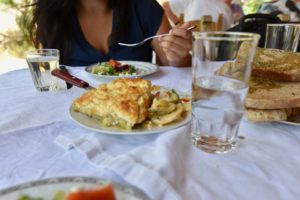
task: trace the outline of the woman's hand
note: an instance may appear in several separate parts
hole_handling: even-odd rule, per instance
[[[190,66],[191,64],[191,57],[190,53],[189,53],[192,48],[192,32],[186,29],[192,26],[188,23],[181,24],[183,25],[173,27],[170,31],[171,35],[165,36],[161,38],[160,37],[159,44],[160,46],[163,50],[169,63],[169,65],[178,66]]]

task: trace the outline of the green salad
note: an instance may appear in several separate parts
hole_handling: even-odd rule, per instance
[[[20,195],[17,200],[44,200],[44,198],[40,197],[33,197],[29,195],[25,194],[21,195]],[[55,191],[54,198],[53,196],[52,200],[65,200],[66,198],[66,193],[62,191],[57,191],[56,193]]]
[[[137,73],[137,71],[135,67],[131,65],[125,64],[123,64],[115,60],[112,59],[107,62],[103,62],[96,65],[92,67],[91,73],[99,75],[108,75],[112,76],[129,75],[136,75]]]

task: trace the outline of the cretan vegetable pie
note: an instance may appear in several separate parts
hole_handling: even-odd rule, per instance
[[[175,90],[162,92],[158,91],[156,86],[152,86],[150,81],[140,78],[117,78],[105,84],[100,85],[98,88],[88,91],[83,94],[73,102],[72,107],[73,111],[82,113],[88,116],[98,119],[102,126],[107,127],[116,127],[129,130],[133,128],[135,125],[140,124],[147,128],[151,128],[151,126],[161,126],[181,119],[190,107],[190,102],[189,98],[180,98]]]

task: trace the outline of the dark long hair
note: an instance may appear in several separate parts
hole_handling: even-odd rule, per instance
[[[70,15],[76,7],[80,0],[37,0],[31,5],[34,6],[33,11],[33,17],[31,25],[31,36],[34,42],[35,47],[38,48],[42,46],[44,48],[55,48],[60,50],[60,61],[63,65],[68,62],[71,50],[73,40],[74,40],[72,32],[71,21]],[[116,26],[109,38],[108,44],[113,45],[125,32],[129,22],[127,15],[127,10],[128,0],[108,0],[108,4],[109,8],[113,10],[116,22]]]

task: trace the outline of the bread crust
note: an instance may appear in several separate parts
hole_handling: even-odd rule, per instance
[[[287,116],[288,117],[285,109],[280,109],[266,110],[254,109],[248,108],[245,110],[245,114],[247,118],[247,119],[256,122],[267,122],[278,121],[282,121],[287,120]]]
[[[254,98],[248,97],[245,104],[247,107],[257,109],[275,109],[292,108],[298,106],[300,106],[300,98],[295,99],[291,100],[285,99],[268,99]]]
[[[293,70],[285,72],[281,72],[273,71],[266,69],[253,67],[251,75],[253,76],[265,78],[268,78],[272,80],[285,81],[294,81],[292,82],[300,81],[300,70]]]
[[[263,109],[258,109],[246,108],[245,110],[245,114],[248,120],[250,120],[256,122],[267,122],[282,121],[286,121],[290,117],[300,114],[300,108],[281,109],[273,109],[269,110]]]

